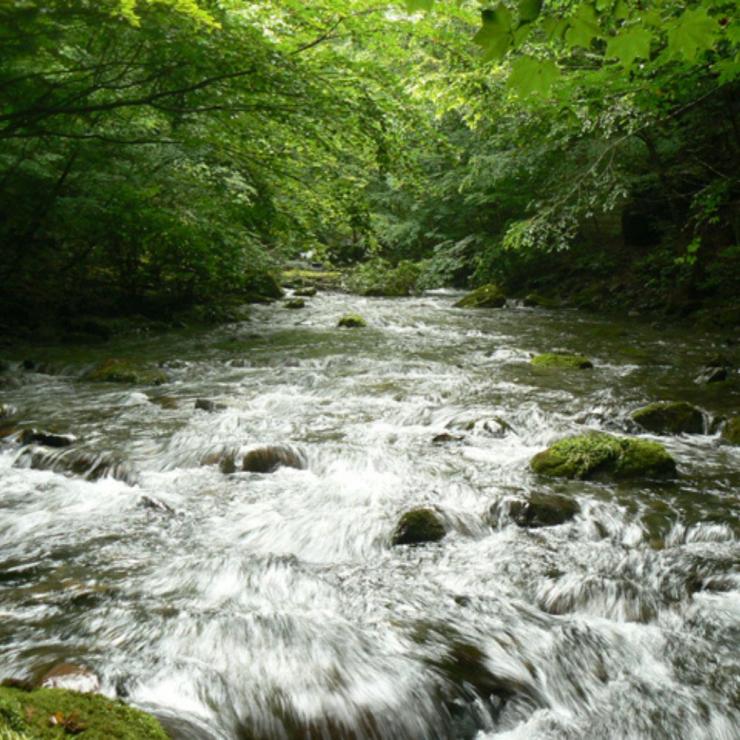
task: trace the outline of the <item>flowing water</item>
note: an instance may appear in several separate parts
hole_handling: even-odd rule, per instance
[[[250,320],[205,331],[131,337],[69,357],[69,350],[36,350],[58,368],[53,376],[15,367],[19,385],[3,389],[3,400],[17,407],[24,424],[77,435],[74,448],[33,452],[6,436],[0,451],[0,676],[27,677],[57,661],[84,663],[101,677],[104,691],[155,713],[177,738],[737,738],[740,734],[740,597],[738,507],[740,449],[721,444],[717,433],[660,438],[679,463],[675,482],[571,482],[541,480],[527,468],[532,455],[565,434],[594,429],[631,433],[629,411],[656,399],[692,400],[714,417],[740,410],[738,378],[702,387],[692,381],[706,357],[729,350],[720,338],[556,311],[521,308],[469,311],[451,308],[454,296],[442,293],[412,299],[365,299],[335,294],[318,295],[301,311],[257,306]],[[571,522],[537,529],[519,528],[495,505],[534,492],[559,492],[577,499],[581,511]],[[79,380],[88,363],[117,354],[165,364],[171,381],[160,387],[95,384]],[[307,469],[281,468],[270,474],[221,472],[216,458],[272,443],[294,445],[305,457]],[[437,509],[448,533],[438,544],[392,547],[391,538],[401,512],[420,505]],[[586,353],[596,368],[572,372],[537,370],[527,363],[532,353],[559,349]],[[42,468],[81,449],[101,462],[92,478]],[[335,329],[337,318],[350,309],[366,316],[368,329]],[[193,408],[200,396],[226,405],[212,413]],[[444,444],[431,442],[443,431],[464,437]]]

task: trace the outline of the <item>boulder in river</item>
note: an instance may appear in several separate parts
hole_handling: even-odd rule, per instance
[[[358,314],[349,313],[342,316],[339,320],[337,326],[341,328],[359,328],[366,327],[367,324],[364,318]]]
[[[476,289],[459,300],[454,305],[454,307],[463,308],[499,308],[504,306],[506,302],[506,297],[501,288],[493,284],[487,284]]]
[[[440,541],[445,535],[445,528],[437,513],[431,508],[417,508],[404,513],[400,518],[392,538],[392,545],[415,544]]]
[[[128,465],[109,453],[105,453],[75,449],[57,449],[51,450],[36,446],[28,446],[19,455],[14,464],[17,467],[26,467],[38,470],[49,470],[64,474],[78,476],[90,481],[95,481],[108,476],[134,486],[138,479],[138,475]]]
[[[589,369],[593,368],[593,363],[586,357],[582,355],[555,352],[539,354],[532,358],[531,363],[533,367],[568,369]]]
[[[545,493],[533,493],[527,499],[506,497],[494,503],[489,510],[489,520],[492,525],[498,527],[512,520],[517,526],[528,528],[535,528],[559,525],[574,518],[581,511],[578,503],[572,498],[564,495]]]
[[[732,362],[726,357],[722,355],[718,355],[708,360],[701,369],[699,375],[695,378],[695,382],[699,384],[707,384],[724,381],[728,378],[732,367]]]
[[[431,443],[438,445],[464,441],[465,437],[462,435],[458,435],[452,434],[448,432],[442,432],[434,436]]]
[[[226,405],[212,400],[211,399],[199,398],[194,402],[194,408],[198,410],[202,410],[210,413],[227,409]]]
[[[289,446],[270,445],[251,450],[244,457],[242,468],[245,471],[259,473],[271,473],[281,467],[290,467],[303,470],[307,467],[305,458],[299,451]]]
[[[101,362],[93,368],[84,376],[87,381],[100,382],[127,383],[159,385],[168,381],[168,376],[163,370],[125,359],[110,358]]]
[[[721,437],[722,441],[734,445],[740,445],[740,416],[733,416],[727,421],[722,430]]]
[[[284,307],[288,309],[300,309],[304,308],[306,304],[304,299],[299,297],[295,297],[297,298],[292,298],[284,302]]]
[[[632,420],[646,430],[659,434],[678,434],[682,433],[699,434],[704,433],[704,415],[700,409],[686,402],[656,402],[636,410],[631,415]]]
[[[20,441],[21,445],[39,444],[47,447],[60,448],[71,446],[76,440],[75,435],[65,434],[60,434],[34,429],[24,429],[20,435]]]
[[[79,734],[91,738],[135,738],[139,740],[167,740],[167,735],[157,720],[144,712],[96,693],[85,693],[64,688],[41,688],[29,690],[16,686],[3,684],[0,688],[0,738],[58,738]]]
[[[603,476],[618,479],[644,476],[649,477],[664,477],[673,476],[677,470],[675,462],[662,445],[656,442],[641,439],[615,436],[600,432],[592,432],[587,434],[568,437],[559,441],[533,457],[530,464],[533,471],[546,476],[585,479]]]
[[[313,286],[308,286],[306,287],[301,287],[294,290],[294,296],[301,297],[314,297],[317,293],[317,288]]]

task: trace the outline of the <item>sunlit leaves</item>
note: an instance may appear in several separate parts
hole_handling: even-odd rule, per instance
[[[648,30],[638,27],[632,27],[620,33],[608,41],[606,52],[606,57],[610,58],[614,57],[618,59],[621,65],[626,68],[631,67],[635,59],[640,58],[645,59],[649,58],[652,35]]]
[[[424,12],[431,10],[434,4],[434,0],[406,0],[406,6],[409,13]]]
[[[553,60],[542,60],[529,57],[519,57],[512,62],[508,83],[511,89],[523,98],[533,95],[544,95],[548,93],[552,85],[560,76],[560,70]]]

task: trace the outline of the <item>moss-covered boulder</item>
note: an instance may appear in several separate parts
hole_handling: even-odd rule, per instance
[[[465,296],[454,304],[455,307],[464,308],[499,308],[504,306],[506,302],[506,297],[502,290],[497,286],[493,284],[488,284],[480,287]]]
[[[245,456],[241,467],[245,471],[259,473],[271,473],[281,467],[290,467],[303,470],[307,467],[305,457],[297,450],[289,446],[271,445],[250,450]]]
[[[564,438],[533,457],[530,464],[533,471],[546,476],[584,479],[602,476],[615,478],[654,477],[665,477],[674,475],[676,471],[676,463],[662,445],[652,441],[634,438],[620,437],[598,432]]]
[[[125,359],[109,358],[99,363],[85,375],[85,379],[95,382],[103,382],[158,385],[167,382],[168,376],[162,369],[156,368]]]
[[[300,309],[304,308],[306,304],[304,298],[292,298],[284,302],[284,307],[288,309]]]
[[[358,314],[353,314],[346,314],[339,319],[337,326],[341,328],[361,328],[367,326],[367,324],[363,317]]]
[[[578,503],[570,497],[557,494],[539,493],[533,493],[527,498],[514,498],[508,497],[494,503],[489,510],[489,522],[494,526],[499,526],[510,521],[521,527],[530,528],[535,528],[559,525],[574,518],[581,511]]]
[[[343,275],[341,271],[333,270],[309,269],[308,267],[285,270],[282,274],[282,282],[286,287],[301,288],[309,287],[327,290],[339,289],[341,286]]]
[[[533,367],[564,369],[589,369],[593,368],[592,362],[586,357],[582,355],[563,353],[543,353],[532,358],[531,363]]]
[[[56,688],[42,688],[31,691],[5,685],[0,687],[0,737],[18,740],[65,738],[74,735],[79,735],[87,740],[167,740],[168,736],[155,718],[119,701],[114,701],[98,694],[82,693]]]
[[[530,293],[525,296],[522,301],[523,305],[527,307],[556,308],[560,305],[557,300],[547,297],[535,292],[536,293]]]
[[[732,416],[726,423],[723,429],[722,428],[721,439],[725,442],[734,445],[740,445],[740,416]]]
[[[317,292],[317,288],[314,286],[308,286],[304,287],[300,287],[294,290],[294,296],[299,297],[312,297],[316,296]]]
[[[674,434],[687,433],[700,434],[704,432],[704,417],[702,411],[696,407],[686,402],[655,402],[632,412],[631,418],[643,428],[657,434]]]
[[[445,528],[436,512],[429,508],[417,508],[404,513],[400,518],[392,538],[392,545],[415,544],[440,541],[445,535]]]

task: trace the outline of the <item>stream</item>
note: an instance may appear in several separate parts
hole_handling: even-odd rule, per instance
[[[410,299],[365,298],[322,292],[301,310],[256,305],[247,320],[213,328],[117,338],[101,346],[26,348],[9,370],[18,381],[2,388],[2,401],[17,408],[22,425],[76,435],[74,447],[109,462],[96,480],[46,466],[70,450],[49,450],[46,465],[35,465],[13,434],[0,440],[0,677],[26,677],[63,660],[88,666],[100,677],[103,692],[154,713],[177,739],[416,739],[657,738],[732,740],[740,736],[740,448],[721,444],[711,419],[740,411],[740,379],[700,386],[693,380],[706,358],[721,352],[740,365],[740,347],[714,334],[558,310],[527,308],[464,310],[451,307],[458,294],[441,291]],[[541,479],[529,470],[529,458],[560,437],[592,429],[635,435],[629,412],[654,400],[689,400],[707,412],[707,434],[656,437],[678,462],[679,476],[671,481],[590,482]],[[505,498],[553,491],[576,499],[581,510],[570,522],[532,530],[492,513]],[[79,378],[95,361],[122,356],[164,366],[170,381],[159,386],[90,383]],[[267,444],[292,445],[305,457],[306,469],[282,467],[272,473],[224,472],[215,461]],[[436,509],[447,531],[442,541],[417,546],[391,545],[400,514],[420,506]],[[559,350],[583,353],[595,363],[592,370],[561,371],[531,367],[532,354]],[[349,310],[364,316],[367,329],[336,329],[337,319]],[[199,397],[224,405],[210,412],[193,408]],[[55,374],[22,369],[25,355]]]

